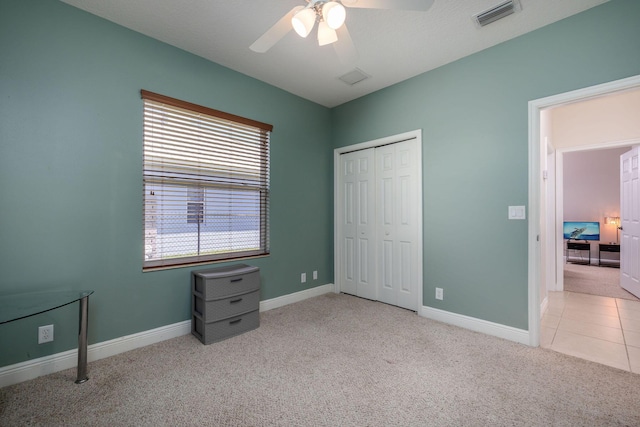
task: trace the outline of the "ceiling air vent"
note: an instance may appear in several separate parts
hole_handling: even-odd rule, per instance
[[[485,26],[489,24],[505,17],[512,14],[517,11],[521,10],[520,3],[516,0],[508,0],[474,16],[473,18],[477,25],[481,27]]]
[[[357,68],[345,74],[338,79],[351,86],[366,79],[371,77],[359,69]]]

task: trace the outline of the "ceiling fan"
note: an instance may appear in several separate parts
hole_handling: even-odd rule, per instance
[[[431,7],[435,0],[306,0],[307,6],[295,6],[251,45],[250,49],[255,52],[262,53],[266,52],[293,29],[302,37],[307,37],[318,21],[317,37],[319,46],[332,44],[340,60],[345,64],[351,64],[355,62],[358,54],[345,24],[346,14],[345,7],[352,8],[387,9],[425,11]]]

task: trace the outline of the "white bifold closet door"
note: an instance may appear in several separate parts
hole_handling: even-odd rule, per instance
[[[416,139],[343,154],[340,163],[339,199],[342,205],[338,217],[339,223],[338,236],[342,240],[340,282],[342,292],[395,305],[412,310],[418,310],[418,267],[419,263],[417,245],[420,240],[418,234],[417,204],[422,200],[417,191],[416,180],[420,179],[417,166]]]
[[[340,185],[342,206],[340,218],[340,235],[342,242],[342,255],[341,290],[346,293],[370,299],[376,299],[377,293],[375,279],[375,249],[374,245],[375,213],[374,147],[341,155],[341,180]]]

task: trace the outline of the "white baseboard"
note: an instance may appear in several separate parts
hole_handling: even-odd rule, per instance
[[[334,292],[335,285],[330,283],[330,284],[323,285],[305,290],[263,301],[260,302],[260,311],[266,311],[277,308],[307,299],[329,293]]]
[[[529,345],[529,331],[508,326],[471,317],[454,313],[426,306],[422,306],[419,314],[424,317],[441,322],[450,324],[471,330],[513,341],[523,344]]]
[[[173,324],[95,344],[89,345],[87,351],[87,358],[90,362],[180,336],[189,334],[191,330],[191,319]],[[74,349],[0,368],[0,388],[29,380],[45,375],[76,367],[77,363],[77,350]],[[266,311],[334,291],[335,287],[333,284],[327,284],[306,290],[260,302],[260,311]]]
[[[87,360],[90,362],[176,337],[190,333],[191,329],[191,320],[173,324],[95,344],[89,345],[87,349]],[[76,367],[78,355],[75,349],[0,368],[0,388],[56,372]]]

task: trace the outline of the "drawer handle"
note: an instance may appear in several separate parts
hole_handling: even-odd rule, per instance
[[[241,277],[239,278],[235,278],[230,280],[231,283],[242,281],[244,279]]]
[[[232,300],[231,299],[230,304],[234,304],[238,303],[242,301],[242,298],[239,298],[235,300]]]
[[[233,325],[241,322],[242,319],[240,318],[241,319],[237,319],[229,322],[229,325]]]

